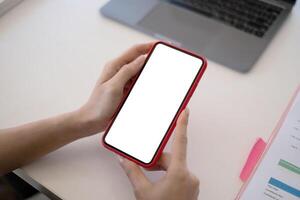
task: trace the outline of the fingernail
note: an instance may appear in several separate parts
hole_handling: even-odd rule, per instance
[[[188,107],[185,108],[185,110],[188,117],[190,112],[190,111]]]
[[[188,107],[185,109],[186,115],[186,123],[188,123],[189,119],[189,117],[190,111]]]
[[[118,155],[117,156],[117,157],[120,163],[123,163],[124,159],[124,158]]]

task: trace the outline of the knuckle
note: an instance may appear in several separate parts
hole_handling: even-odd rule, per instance
[[[186,145],[188,143],[188,139],[186,134],[179,134],[179,135],[178,139],[180,143]]]
[[[132,54],[138,51],[137,49],[139,48],[137,44],[136,44],[132,46],[126,51]]]
[[[175,175],[175,177],[178,181],[182,181],[183,182],[187,180],[188,178],[188,171],[185,169],[180,169],[180,167]]]
[[[125,70],[130,74],[132,74],[134,71],[133,67],[134,63],[129,63],[131,64],[127,64],[125,67]]]
[[[192,176],[192,185],[195,187],[199,187],[200,186],[200,182],[198,178],[196,176]]]
[[[120,93],[120,89],[114,84],[113,83],[109,84],[109,85],[105,87],[105,91],[108,95],[112,95],[113,96]]]
[[[143,54],[144,50],[144,44],[135,44],[134,47],[133,45],[131,50],[137,54]]]
[[[132,47],[132,49],[136,50],[140,48],[140,44],[134,44]]]
[[[134,46],[133,44],[133,49],[138,52],[139,52],[142,46],[142,44],[135,44]]]
[[[127,74],[131,72],[131,70],[130,65],[127,64],[125,65],[120,69],[121,73],[122,73],[125,74],[123,73]]]
[[[126,76],[130,76],[134,74],[134,71],[131,65],[129,64],[126,65],[121,68],[122,72],[120,72]]]
[[[105,67],[106,68],[110,68],[113,64],[113,60],[110,60],[106,62]]]

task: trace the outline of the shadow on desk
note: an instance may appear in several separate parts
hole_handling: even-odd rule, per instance
[[[49,198],[33,187],[18,176],[12,172],[0,177],[0,199],[13,200],[49,200]]]

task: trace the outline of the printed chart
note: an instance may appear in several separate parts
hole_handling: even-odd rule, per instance
[[[242,200],[252,200],[256,199],[263,200],[300,200],[300,95],[299,92],[289,110],[287,115],[278,131],[278,132],[272,143],[268,149],[244,191],[239,198]]]

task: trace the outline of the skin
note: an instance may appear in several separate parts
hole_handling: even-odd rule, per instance
[[[140,70],[153,43],[147,43],[134,46],[116,58],[106,64],[100,77],[88,101],[81,107],[74,111],[50,118],[11,128],[0,130],[0,176],[17,168],[27,164],[40,157],[61,147],[78,139],[85,137],[104,131],[122,99],[127,92],[135,76]],[[121,165],[127,174],[132,185],[137,199],[175,199],[190,200],[197,199],[199,191],[199,182],[197,178],[189,172],[186,166],[186,143],[187,141],[186,130],[188,115],[188,111],[184,111],[179,117],[175,131],[175,138],[171,154],[163,154],[157,165],[153,170],[166,170],[166,176],[156,183],[150,183],[139,167],[133,163],[121,158]]]
[[[182,112],[177,121],[177,124],[174,132],[175,136],[172,147],[172,151],[171,154],[167,153],[163,154],[158,162],[156,167],[151,170],[165,170],[165,175],[161,179],[154,183],[149,180],[145,175],[139,166],[130,161],[120,158],[120,163],[122,167],[127,175],[133,187],[135,196],[137,200],[197,200],[199,193],[199,179],[188,170],[186,161],[187,147],[187,128],[189,111],[187,109]]]

